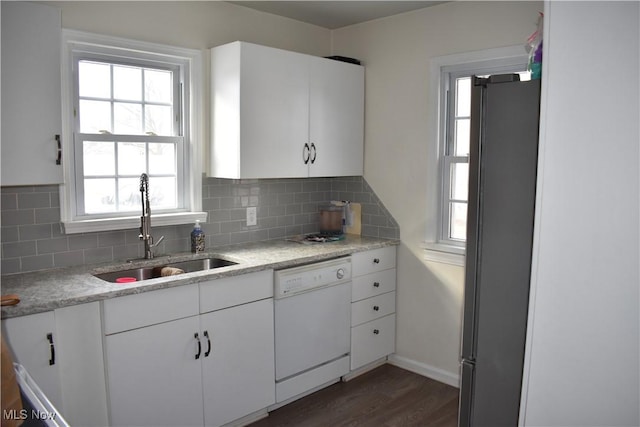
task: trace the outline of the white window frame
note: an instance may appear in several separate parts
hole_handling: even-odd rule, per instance
[[[97,55],[103,55],[144,61],[170,63],[180,67],[182,80],[185,89],[183,95],[184,114],[183,131],[185,141],[183,149],[179,156],[181,163],[183,188],[178,190],[181,200],[181,208],[175,211],[153,213],[153,226],[163,226],[194,223],[196,219],[206,223],[207,213],[202,211],[202,115],[202,95],[203,91],[202,68],[202,51],[156,44],[71,30],[63,30],[62,41],[62,71],[63,109],[62,113],[64,142],[63,148],[65,184],[61,186],[61,218],[66,234],[115,230],[134,229],[140,226],[140,215],[122,216],[97,215],[87,218],[77,211],[78,197],[76,191],[76,182],[78,175],[74,161],[74,134],[76,130],[74,120],[74,84],[73,63],[77,52],[86,52]]]
[[[427,179],[427,193],[428,209],[426,215],[425,260],[464,266],[465,242],[447,239],[448,217],[448,206],[445,206],[445,195],[448,169],[445,165],[451,161],[459,161],[459,158],[447,158],[446,154],[448,117],[446,96],[451,75],[476,74],[502,72],[510,72],[527,64],[528,56],[522,45],[449,55],[432,58],[430,64],[429,92],[431,96],[428,118],[429,127],[432,131],[428,140]]]

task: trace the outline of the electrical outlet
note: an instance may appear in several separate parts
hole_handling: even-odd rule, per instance
[[[257,225],[257,208],[255,207],[247,207],[246,214],[246,220],[247,226],[253,226]]]

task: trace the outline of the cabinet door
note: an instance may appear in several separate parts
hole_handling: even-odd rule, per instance
[[[108,414],[102,338],[102,328],[99,302],[88,303],[61,308],[55,310],[55,318],[58,335],[56,342],[57,356],[62,383],[61,387],[64,404],[64,417],[72,426],[101,426],[108,425]]]
[[[303,162],[304,146],[308,141],[308,113],[309,109],[308,78],[308,61],[306,56],[286,51],[249,44],[242,44],[240,120],[241,156],[241,178],[271,178],[308,177],[308,166]]]
[[[312,163],[310,167],[310,176],[320,177],[325,176],[363,176],[364,91],[364,67],[352,64],[316,57],[309,57],[311,62],[310,73],[310,128],[309,141],[312,146]]]
[[[60,52],[61,18],[59,10],[50,6],[28,2],[3,2],[1,4],[2,26],[1,70],[2,102],[2,128],[1,177],[2,185],[29,185],[62,183],[62,165],[56,165],[57,147],[55,135],[61,135],[61,97]]]
[[[211,352],[203,361],[204,400],[205,422],[207,426],[219,426],[267,407],[275,402],[274,343],[273,314],[273,299],[267,299],[201,315],[201,329],[207,333],[211,342]]]
[[[110,412],[111,424],[115,426],[203,426],[201,359],[204,350],[200,347],[200,359],[194,358],[198,353],[198,346],[193,334],[198,333],[200,340],[198,315],[182,319],[107,336],[105,340],[107,373],[110,402]]]
[[[55,318],[54,311],[13,318],[2,320],[4,336],[13,353],[14,361],[24,366],[27,371],[57,409],[65,416],[62,399],[60,378],[58,346],[58,336],[55,324]]]

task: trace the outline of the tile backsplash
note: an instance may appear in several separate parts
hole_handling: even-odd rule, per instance
[[[333,200],[348,200],[362,204],[362,235],[385,238],[399,238],[399,229],[397,224],[362,177],[342,177],[338,178],[236,180],[203,178],[203,210],[208,211],[208,219],[202,226],[206,236],[206,248],[214,251],[216,246],[285,238],[318,231],[318,206]],[[139,229],[63,235],[60,217],[59,186],[26,186],[22,187],[1,187],[1,235],[2,255],[1,274],[7,274],[70,266],[143,257],[143,246],[138,237]],[[189,225],[153,227],[152,232],[156,240],[164,234],[165,238],[156,250],[157,255],[190,251],[189,233],[193,227]],[[246,209],[249,205],[257,207],[257,226],[246,226]]]

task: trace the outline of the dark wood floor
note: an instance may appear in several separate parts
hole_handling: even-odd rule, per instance
[[[385,364],[346,383],[338,383],[271,412],[268,417],[252,424],[251,427],[278,427],[282,426],[319,427],[354,427],[358,426],[373,427],[409,426],[422,427],[430,426],[439,427],[453,427],[457,426],[458,389],[391,365]]]

